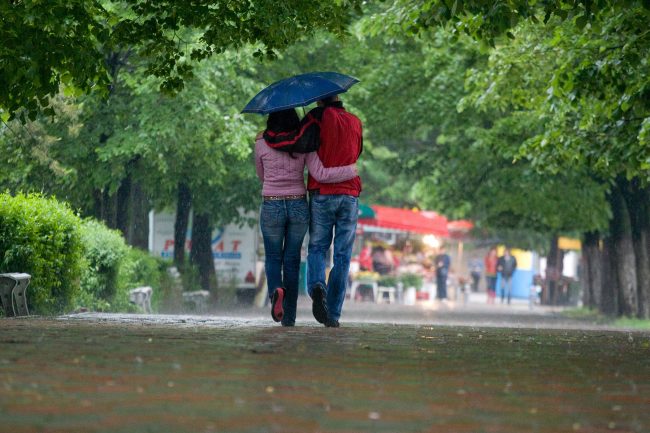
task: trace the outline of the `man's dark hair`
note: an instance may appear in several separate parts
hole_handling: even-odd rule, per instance
[[[295,109],[288,109],[270,113],[267,120],[267,130],[278,132],[283,132],[295,130],[300,127],[300,119]]]
[[[333,103],[337,101],[338,99],[338,95],[331,95],[333,96],[329,96],[320,100],[324,105],[328,105]]]

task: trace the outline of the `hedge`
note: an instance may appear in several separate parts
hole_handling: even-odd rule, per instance
[[[76,302],[77,306],[97,311],[132,312],[137,310],[135,306],[129,302],[129,291],[135,287],[144,286],[152,286],[156,295],[159,290],[161,277],[165,272],[166,264],[150,256],[147,252],[128,246],[119,231],[107,228],[103,223],[90,219],[83,221],[82,230],[82,238],[85,249],[85,258],[88,263],[81,282],[81,294]]]
[[[84,246],[84,256],[86,264],[81,281],[82,294],[77,302],[78,306],[101,311],[110,311],[115,302],[118,286],[118,275],[123,258],[128,254],[128,248],[120,232],[109,228],[99,221],[88,219],[83,221],[81,226],[82,242]]]
[[[135,311],[136,307],[129,303],[129,289],[145,285],[154,287],[154,294],[158,294],[167,263],[153,257],[146,252],[127,246],[119,231],[110,229],[100,222],[90,219],[83,220],[73,212],[67,204],[36,194],[18,194],[14,196],[4,192],[0,197],[0,272],[24,272],[33,275],[27,293],[28,305],[32,314],[47,315],[63,313],[82,307],[90,310],[122,312]]]
[[[28,301],[31,312],[38,314],[52,314],[69,310],[73,305],[74,298],[79,295],[81,274],[83,269],[83,246],[80,233],[81,221],[66,203],[59,202],[52,198],[46,198],[39,194],[18,194],[14,196],[3,192],[0,196],[0,273],[11,272],[23,272],[31,274],[32,278],[28,291]]]

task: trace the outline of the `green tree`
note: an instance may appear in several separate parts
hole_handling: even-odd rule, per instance
[[[191,77],[194,63],[231,48],[259,43],[259,55],[271,54],[318,28],[342,32],[359,2],[354,0],[319,0],[307,2],[296,0],[259,0],[242,2],[165,0],[153,2],[133,0],[57,0],[3,2],[0,7],[3,24],[0,28],[0,65],[0,110],[4,120],[18,116],[24,121],[27,114],[33,120],[43,107],[51,114],[50,99],[57,95],[61,84],[73,87],[87,93],[92,89],[106,97],[112,83],[110,66],[106,61],[107,53],[133,49],[144,61],[146,74],[158,77],[163,90],[174,93],[183,88],[184,82]]]
[[[257,204],[255,192],[258,186],[250,158],[252,138],[257,130],[254,118],[238,113],[257,86],[251,76],[258,65],[253,56],[254,49],[250,48],[239,52],[225,52],[201,64],[186,84],[186,91],[174,98],[159,92],[157,81],[143,73],[137,57],[126,61],[122,72],[115,78],[110,98],[106,100],[92,95],[76,99],[57,97],[59,116],[54,118],[43,117],[23,125],[18,121],[10,122],[0,137],[0,145],[11,157],[3,169],[2,185],[15,191],[39,190],[65,198],[86,215],[93,215],[103,220],[112,228],[119,228],[130,242],[146,248],[148,229],[147,213],[151,208],[175,207],[185,209],[186,219],[178,224],[183,244],[190,210],[194,206],[195,221],[205,221],[207,237],[192,244],[204,250],[204,256],[192,254],[193,261],[199,263],[204,276],[214,272],[210,254],[210,227],[237,219],[239,208],[249,209]],[[180,255],[179,266],[184,265],[183,248],[178,248]],[[145,234],[139,238],[134,232]]]
[[[514,32],[516,39],[511,43],[499,47],[492,53],[488,69],[472,71],[470,86],[474,90],[470,99],[479,109],[524,112],[542,123],[544,129],[531,132],[513,152],[515,158],[527,160],[540,171],[549,173],[582,171],[607,188],[611,216],[609,228],[601,232],[605,237],[604,247],[608,252],[600,251],[609,262],[602,265],[600,254],[587,254],[587,276],[596,273],[595,268],[606,268],[608,273],[587,280],[588,302],[610,313],[647,316],[649,295],[648,227],[650,220],[647,209],[648,193],[648,151],[646,132],[650,111],[646,76],[648,71],[647,10],[638,4],[625,10],[614,8],[601,11],[593,21],[581,28],[578,21],[550,22],[546,28],[531,25],[523,26]],[[598,252],[599,235],[590,230],[584,234],[587,251]]]

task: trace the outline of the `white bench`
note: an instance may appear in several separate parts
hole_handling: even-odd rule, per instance
[[[363,286],[364,287],[369,287],[372,292],[372,301],[377,303],[378,295],[378,283],[373,280],[366,280],[363,279],[359,280],[354,280],[350,286],[350,299],[355,302],[357,297],[357,292],[359,292],[359,288]]]
[[[151,302],[152,295],[153,289],[149,286],[143,286],[130,290],[129,294],[129,298],[130,302],[138,306],[143,309],[147,313],[152,313]]]
[[[26,291],[31,279],[31,275],[24,273],[5,273],[0,275],[0,296],[4,312],[6,317],[21,316],[29,316],[26,298]]]
[[[191,310],[198,313],[206,313],[208,305],[208,301],[210,297],[210,292],[205,290],[197,290],[199,291],[184,292],[182,295],[184,303]]]
[[[378,286],[376,302],[381,303],[386,302],[393,305],[396,301],[396,288],[394,287]],[[385,297],[385,293],[387,296]]]

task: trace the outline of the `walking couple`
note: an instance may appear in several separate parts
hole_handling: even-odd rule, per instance
[[[309,229],[307,285],[312,302],[312,312],[317,321],[328,327],[338,327],[345,295],[353,243],[355,237],[358,214],[358,199],[361,189],[361,181],[357,174],[356,162],[362,150],[362,125],[358,118],[345,110],[337,95],[322,99],[301,121],[293,108],[269,113],[266,130],[257,135],[255,146],[255,161],[258,176],[262,183],[263,203],[261,209],[260,222],[265,248],[265,267],[272,318],[285,326],[293,326],[296,320],[301,246],[305,235]],[[326,256],[333,238],[334,242],[333,267],[325,281]],[[309,172],[307,187],[304,182],[304,169],[306,165]]]

